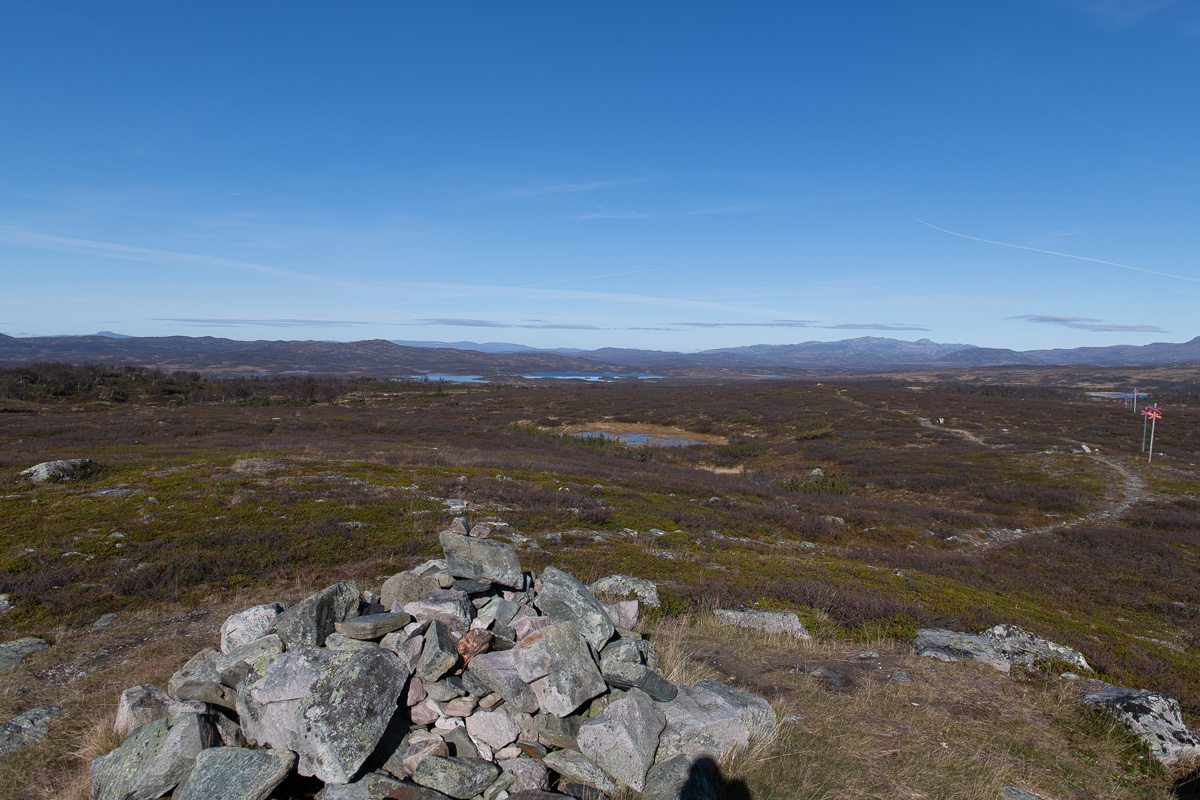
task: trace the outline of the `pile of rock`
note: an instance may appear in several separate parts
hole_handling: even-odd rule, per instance
[[[535,576],[522,570],[515,549],[460,521],[439,536],[445,557],[389,578],[378,596],[344,580],[286,609],[272,602],[234,614],[222,625],[220,648],[201,651],[172,677],[165,692],[148,685],[123,692],[116,724],[126,738],[122,746],[92,762],[92,800],[162,797],[242,799],[290,796],[288,776],[319,780],[321,800],[380,798],[514,800],[557,797],[600,798],[629,789],[655,799],[714,795],[694,764],[744,746],[775,728],[775,712],[763,698],[707,679],[689,687],[663,677],[654,644],[632,630],[638,620],[638,600],[605,604],[573,576],[552,567]],[[615,575],[600,586],[632,585],[648,598],[653,585]]]

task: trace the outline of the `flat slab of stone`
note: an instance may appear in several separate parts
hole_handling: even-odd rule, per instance
[[[593,787],[608,795],[616,795],[620,790],[619,785],[605,774],[599,766],[581,753],[569,750],[558,750],[548,754],[543,762],[547,767],[560,775],[569,782],[574,782]]]
[[[202,751],[196,756],[194,768],[188,778],[174,794],[172,800],[266,800],[277,785],[283,781],[295,765],[296,755],[290,751],[274,749],[253,749],[237,747],[217,747]]]
[[[1110,686],[1104,689],[1084,695],[1082,703],[1106,710],[1118,718],[1125,727],[1140,737],[1159,761],[1169,766],[1200,755],[1200,741],[1184,724],[1179,703],[1174,699],[1152,691]]]
[[[405,604],[401,610],[421,622],[435,620],[443,622],[452,630],[464,632],[469,629],[474,613],[474,608],[468,595],[464,592],[446,589],[436,589],[425,599]]]
[[[29,655],[51,647],[46,641],[37,637],[26,637],[0,644],[0,673],[16,667]]]
[[[29,710],[0,725],[0,757],[44,739],[48,733],[48,721],[62,711],[60,706],[46,706]]]
[[[288,650],[304,647],[319,647],[323,645],[327,636],[335,631],[335,624],[357,616],[359,612],[360,593],[356,582],[350,579],[326,588],[295,604],[276,617],[269,632],[279,634]]]
[[[512,546],[498,540],[474,538],[449,531],[444,531],[438,536],[445,555],[446,569],[454,578],[485,579],[511,588],[524,589],[524,577],[517,552]]]
[[[369,640],[378,639],[391,632],[402,628],[412,620],[411,616],[406,613],[382,613],[356,617],[337,624],[337,632],[348,638],[362,640]]]
[[[797,614],[786,612],[744,611],[721,609],[714,612],[717,622],[723,625],[757,630],[770,633],[787,635],[800,640],[811,640],[812,636],[800,621]]]
[[[918,655],[932,657],[949,662],[953,661],[972,660],[987,664],[1004,673],[1010,673],[1011,664],[1000,650],[995,642],[987,637],[943,629],[932,629],[924,628],[917,631],[914,647]]]
[[[746,725],[752,738],[765,737],[773,731],[778,722],[776,713],[770,704],[763,698],[746,691],[708,679],[704,679],[695,684],[697,689],[703,689],[719,697],[738,714]]]
[[[299,755],[297,770],[302,775],[314,775],[326,783],[347,784],[378,745],[397,707],[397,701],[409,676],[406,665],[392,652],[379,648],[356,652],[306,648],[259,660],[239,687],[236,706],[246,739],[253,744],[294,751]]]

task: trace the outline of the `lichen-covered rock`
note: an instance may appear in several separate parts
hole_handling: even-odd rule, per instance
[[[589,586],[590,591],[595,595],[622,597],[635,596],[641,603],[656,608],[661,606],[656,584],[648,580],[617,574],[604,577],[596,581]]]
[[[20,472],[20,476],[35,483],[49,483],[81,480],[99,471],[99,465],[91,459],[81,458],[43,462]]]
[[[525,581],[518,555],[512,546],[494,539],[473,538],[445,530],[438,536],[445,555],[446,570],[454,577],[489,580],[507,587],[522,589]]]
[[[607,687],[580,631],[574,622],[567,621],[556,624],[528,637],[512,650],[519,675],[524,671],[525,675],[543,674],[532,681],[531,685],[541,710],[562,717],[574,712],[583,703],[605,692]]]
[[[426,684],[426,691],[429,690],[429,683],[437,680],[455,667],[459,659],[458,653],[447,626],[440,621],[434,621],[425,634],[423,650],[416,666],[415,672]]]
[[[542,614],[558,621],[574,622],[582,636],[599,652],[612,637],[616,628],[602,605],[581,582],[572,576],[553,567],[547,567],[541,574],[541,586],[536,595],[535,605]]]
[[[297,603],[277,616],[269,631],[278,634],[288,650],[304,647],[319,647],[323,645],[327,636],[335,631],[335,624],[357,616],[359,612],[360,593],[355,580],[347,580],[326,588]]]
[[[144,684],[124,690],[119,699],[114,729],[118,736],[125,737],[136,728],[149,722],[166,716],[168,707],[172,701],[171,697],[153,685]]]
[[[494,710],[488,711],[478,711],[466,718],[466,728],[472,739],[486,744],[495,751],[517,740],[521,731],[514,714],[507,705],[502,705]]]
[[[644,692],[654,700],[667,703],[677,695],[677,687],[659,673],[644,665],[613,660],[608,662],[602,662],[602,677],[607,685],[620,689],[631,689],[636,688]]]
[[[197,714],[182,714],[172,718],[166,717],[152,721],[134,730],[120,747],[94,760],[91,766],[91,800],[151,800],[166,794],[188,778],[201,751],[218,744],[217,735],[205,716]]]
[[[521,756],[500,762],[501,769],[514,775],[514,780],[508,790],[512,793],[533,790],[546,790],[549,785],[549,779],[548,770],[541,760],[525,756]]]
[[[499,695],[516,710],[531,713],[539,709],[538,699],[531,687],[522,680],[517,671],[514,655],[512,650],[483,653],[473,658],[468,669],[471,676]]]
[[[1081,699],[1085,704],[1104,709],[1116,716],[1128,729],[1138,735],[1147,745],[1157,759],[1168,766],[1200,756],[1200,740],[1189,731],[1182,718],[1180,705],[1176,700],[1152,691],[1109,686],[1101,690],[1087,694]]]
[[[943,629],[922,628],[917,633],[914,646],[918,655],[933,657],[943,661],[975,660],[989,665],[1004,673],[1010,672],[1010,662],[1001,651],[995,641],[987,637]]]
[[[407,603],[423,600],[440,587],[438,583],[434,578],[420,576],[410,571],[405,571],[393,575],[385,581],[380,591],[381,597],[380,601],[384,608],[391,609],[397,605],[401,607]]]
[[[15,667],[30,655],[50,647],[46,641],[37,637],[26,637],[0,644],[0,672],[4,672]]]
[[[465,592],[449,589],[437,589],[423,600],[408,603],[403,606],[403,611],[417,620],[422,622],[435,620],[443,623],[452,630],[465,633],[469,628],[475,611],[469,597]]]
[[[336,628],[337,632],[346,637],[359,640],[371,640],[378,639],[391,632],[400,629],[409,623],[412,619],[407,613],[381,613],[356,617],[337,624]]]
[[[812,636],[800,621],[797,614],[787,612],[742,611],[722,609],[714,612],[717,622],[723,625],[758,630],[769,633],[784,634],[800,640],[811,640]]]
[[[995,643],[998,650],[1010,664],[1021,664],[1032,667],[1039,661],[1057,660],[1066,662],[1079,669],[1087,671],[1091,668],[1082,654],[1078,651],[1051,641],[1014,625],[998,625],[982,633],[983,637]]]
[[[613,701],[599,714],[581,724],[577,738],[581,752],[595,763],[610,777],[619,783],[636,791],[643,791],[647,771],[653,762],[661,733],[666,724],[666,718],[649,696],[637,689],[632,689]]]
[[[375,772],[365,775],[354,781],[342,785],[334,784],[326,785],[317,795],[315,800],[378,800],[389,797],[392,791],[402,786],[400,781],[388,775]]]
[[[61,712],[61,706],[45,706],[26,711],[5,723],[0,723],[0,757],[44,739],[48,733],[48,721]]]
[[[548,754],[544,760],[544,765],[569,781],[590,786],[607,795],[617,794],[620,790],[619,785],[605,774],[597,764],[579,752],[568,750],[558,750]]]
[[[346,784],[376,747],[397,708],[397,702],[409,675],[402,661],[392,652],[379,648],[358,652],[350,652],[305,648],[262,659],[253,664],[251,672],[238,688],[237,707],[244,734],[250,743],[298,752],[298,771],[303,775],[314,775],[327,783]]]
[[[216,747],[204,750],[196,756],[195,765],[189,777],[173,796],[173,800],[266,800],[274,788],[285,779],[295,764],[297,755],[289,751],[274,749],[253,749],[237,747]]]
[[[277,634],[270,634],[233,647],[215,660],[213,667],[221,683],[228,687],[236,687],[248,672],[250,663],[264,657],[284,652],[283,640]]]
[[[235,648],[253,641],[267,635],[279,614],[285,610],[280,603],[268,603],[255,606],[236,613],[227,618],[220,628],[220,649],[223,654],[228,654]]]
[[[678,755],[655,764],[648,770],[641,800],[717,800],[716,791],[704,770],[697,765],[692,759],[684,755]]]
[[[413,776],[414,782],[459,800],[468,800],[481,792],[499,776],[501,770],[494,763],[476,758],[431,756],[426,757],[419,763]]]
[[[751,738],[762,738],[768,736],[777,725],[777,715],[769,703],[761,697],[734,687],[708,679],[704,679],[695,684],[696,688],[705,690],[719,697],[738,714],[746,725]]]
[[[660,738],[656,761],[661,761],[681,754],[693,758],[706,757],[718,759],[730,751],[746,747],[749,742],[750,731],[740,714],[720,696],[702,687],[694,687],[678,684],[678,696],[670,702],[657,704],[668,720]]]

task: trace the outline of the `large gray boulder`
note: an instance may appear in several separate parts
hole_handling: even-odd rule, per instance
[[[172,701],[171,697],[153,685],[145,684],[123,690],[119,700],[114,727],[114,731],[123,738],[138,727],[152,721],[166,716],[168,707]]]
[[[445,555],[446,569],[453,577],[488,580],[515,589],[523,589],[525,580],[517,553],[512,546],[494,539],[482,539],[466,536],[449,531],[444,531],[438,536]]]
[[[942,629],[923,628],[918,630],[914,644],[917,655],[933,657],[946,662],[972,660],[987,664],[1004,673],[1010,672],[1011,664],[996,642],[984,636]]]
[[[49,720],[62,711],[60,706],[46,706],[29,710],[0,725],[0,757],[42,740],[47,736]]]
[[[26,637],[0,644],[0,672],[4,672],[15,667],[30,655],[50,647],[45,640],[35,637]]]
[[[476,758],[446,757],[431,755],[421,760],[413,775],[413,782],[460,800],[467,800],[479,794],[493,782],[500,774],[500,768],[488,761]]]
[[[1021,664],[1032,668],[1039,661],[1057,660],[1065,662],[1081,670],[1090,671],[1090,667],[1082,654],[1078,651],[1051,641],[1014,625],[998,625],[982,633],[983,637],[993,642],[998,650],[1011,665]]]
[[[777,714],[765,699],[749,692],[705,678],[694,685],[698,689],[703,689],[717,696],[739,716],[747,727],[751,738],[763,738],[771,734],[777,725]]]
[[[284,611],[284,607],[277,603],[268,603],[255,606],[236,613],[227,618],[220,628],[220,651],[226,654],[235,648],[267,635],[279,614]]]
[[[194,768],[188,778],[173,796],[173,800],[266,800],[274,788],[285,779],[295,764],[297,755],[289,751],[274,749],[252,749],[237,747],[215,747],[201,752],[196,756]]]
[[[1106,685],[1104,689],[1085,695],[1081,700],[1085,704],[1105,710],[1117,717],[1127,728],[1143,740],[1157,759],[1168,766],[1200,756],[1200,740],[1189,731],[1182,718],[1180,705],[1176,700],[1155,692]]]
[[[81,480],[93,474],[99,470],[99,465],[91,459],[82,458],[43,462],[20,472],[20,476],[35,483],[45,483]]]
[[[575,623],[583,637],[599,652],[615,633],[615,626],[602,605],[583,584],[572,576],[553,567],[548,567],[541,573],[541,585],[535,599],[535,605],[542,614],[559,621],[569,621]]]
[[[276,617],[269,631],[279,635],[288,650],[304,647],[321,647],[330,633],[335,632],[335,624],[359,615],[360,592],[355,580],[347,580],[326,588],[297,603]]]
[[[511,651],[520,677],[530,683],[541,710],[559,717],[567,716],[588,700],[605,692],[607,688],[599,670],[575,622],[566,621],[558,623],[529,636]]]
[[[637,689],[631,689],[619,698],[611,702],[601,713],[581,724],[577,738],[580,751],[617,782],[639,792],[644,788],[647,771],[654,761],[661,733],[666,724],[666,717],[649,696]]]
[[[703,757],[719,759],[728,752],[748,746],[751,732],[740,714],[719,695],[702,686],[692,687],[677,683],[678,696],[670,702],[657,704],[666,718],[655,761],[662,761],[681,754],[693,759]]]
[[[188,713],[154,720],[134,730],[120,747],[94,760],[91,766],[91,800],[152,800],[166,794],[188,778],[201,751],[218,744],[217,733],[204,715]]]
[[[487,652],[477,655],[471,661],[467,671],[474,678],[497,694],[518,711],[531,713],[539,709],[539,701],[531,687],[522,680],[517,670],[513,650]]]
[[[589,586],[590,591],[595,595],[622,597],[635,596],[642,603],[658,609],[661,605],[656,584],[648,580],[617,574],[604,577],[596,581]]]
[[[380,648],[356,652],[303,648],[256,661],[237,693],[237,708],[245,737],[253,744],[298,752],[298,773],[317,777],[327,783],[343,784],[349,781],[376,747],[397,708],[397,701],[410,674],[404,664],[394,653]]]
[[[390,609],[397,604],[401,607],[405,604],[425,599],[433,592],[440,588],[436,579],[429,577],[424,577],[410,571],[405,571],[395,574],[386,580],[381,589],[381,597],[380,601],[384,608]]]
[[[743,611],[721,609],[714,612],[717,622],[722,625],[758,630],[768,633],[788,635],[799,640],[811,640],[812,636],[800,621],[797,614],[790,612]]]

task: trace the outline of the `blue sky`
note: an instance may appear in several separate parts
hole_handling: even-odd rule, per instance
[[[1025,0],[823,3],[609,2],[52,2],[8,0],[0,43],[0,330],[11,335],[79,334],[105,329],[133,335],[208,335],[247,339],[386,339],[504,341],[549,347],[617,346],[683,350],[874,335],[1023,349],[1186,340],[1198,335],[1200,192],[1200,5],[1186,0]]]

